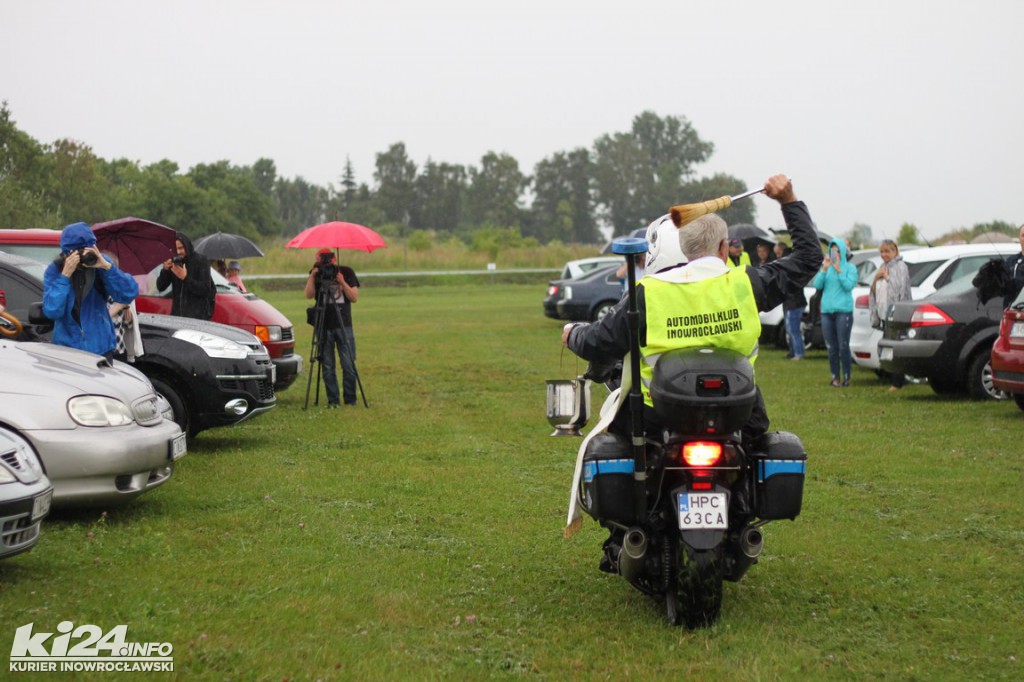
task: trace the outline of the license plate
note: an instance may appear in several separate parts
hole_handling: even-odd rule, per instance
[[[182,433],[171,439],[170,449],[172,461],[176,461],[185,455],[187,450],[187,446],[186,442],[187,434]]]
[[[728,528],[728,502],[726,493],[695,492],[681,493],[677,498],[679,529],[684,530],[693,530],[708,529],[723,530]]]
[[[40,495],[33,500],[33,506],[31,516],[31,521],[35,521],[48,513],[50,509],[52,498],[52,489]]]
[[[1010,337],[1024,337],[1024,321],[1013,322],[1010,332]]]
[[[891,361],[893,358],[893,349],[890,347],[881,347],[879,353],[879,357],[881,361]]]

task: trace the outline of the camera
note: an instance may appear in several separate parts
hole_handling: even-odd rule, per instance
[[[181,266],[185,263],[187,257],[180,255],[176,255],[171,259],[172,263],[176,265]]]
[[[64,253],[62,253],[53,261],[58,269],[63,269],[67,258],[72,253],[78,253],[80,260],[79,267],[95,265],[98,261],[98,257],[95,252],[84,248],[81,248]]]
[[[328,253],[324,253],[319,255],[318,261],[316,266],[319,270],[320,280],[331,281],[336,280],[339,270],[337,265],[332,262],[333,254]]]

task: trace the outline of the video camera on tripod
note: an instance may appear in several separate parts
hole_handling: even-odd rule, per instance
[[[321,283],[328,283],[336,281],[340,270],[338,265],[333,262],[334,254],[330,253],[322,253],[318,255],[318,260],[316,265]]]

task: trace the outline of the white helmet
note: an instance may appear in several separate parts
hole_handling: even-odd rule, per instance
[[[646,258],[646,273],[654,274],[674,266],[688,262],[680,247],[678,230],[673,223],[670,215],[666,214],[652,222],[647,228],[646,237],[649,244],[649,248]]]

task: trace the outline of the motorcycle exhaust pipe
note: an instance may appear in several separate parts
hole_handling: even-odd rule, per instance
[[[762,551],[764,539],[763,534],[759,527],[751,526],[746,526],[740,534],[739,543],[743,555],[751,559],[757,559]]]
[[[743,528],[735,542],[737,550],[734,554],[734,559],[731,570],[726,578],[733,582],[739,581],[756,561],[763,549],[764,537],[760,527],[747,525]]]
[[[623,541],[623,546],[619,555],[618,566],[620,574],[628,581],[633,582],[643,574],[644,559],[648,548],[648,538],[642,529],[634,527],[626,531]]]

